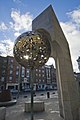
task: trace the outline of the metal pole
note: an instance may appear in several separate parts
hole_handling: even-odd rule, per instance
[[[18,96],[17,96],[19,99],[20,87],[20,67],[19,65],[19,69],[18,73],[19,71],[18,78]]]
[[[33,120],[33,67],[31,70],[31,120]]]

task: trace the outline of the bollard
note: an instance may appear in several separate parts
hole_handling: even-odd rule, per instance
[[[50,94],[51,93],[47,92],[47,98],[50,98]]]

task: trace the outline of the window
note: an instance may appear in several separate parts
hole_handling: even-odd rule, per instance
[[[3,78],[2,76],[1,81],[4,81],[4,77]]]
[[[42,73],[44,73],[44,70],[42,70]]]
[[[12,72],[14,71],[10,70],[10,74],[12,74]]]
[[[12,76],[11,77],[10,75],[9,80],[12,80]]]
[[[24,77],[24,74],[22,74],[21,77]]]
[[[29,73],[29,70],[27,68],[27,73]]]
[[[16,81],[18,81],[18,78],[16,76]]]
[[[37,76],[38,76],[37,72],[36,75]]]
[[[36,82],[38,82],[38,79],[36,79]]]
[[[39,77],[41,77],[41,74],[39,74]]]
[[[26,68],[22,67],[22,71],[21,76],[24,77],[25,75],[25,69]]]
[[[26,75],[27,78],[31,77],[28,75],[30,74]]]
[[[44,78],[43,81],[44,82],[45,82]]]
[[[3,75],[5,72],[5,70],[3,70],[2,73]]]
[[[44,73],[42,76],[44,77]]]
[[[42,66],[42,69],[44,69],[44,66]]]
[[[41,88],[41,85],[39,85],[39,88]]]
[[[23,66],[22,69],[22,73],[24,73],[25,68]]]
[[[6,68],[6,65],[3,64],[2,67],[3,69]]]
[[[8,89],[14,89],[14,86],[8,86]]]
[[[19,75],[19,71],[16,71],[16,75]]]
[[[13,59],[11,59],[11,62],[13,62]]]
[[[44,85],[42,85],[42,88],[44,88]]]
[[[13,68],[13,64],[10,64],[10,68]]]
[[[41,72],[41,70],[38,71]]]
[[[41,82],[41,79],[39,79],[39,82]]]
[[[19,66],[16,66],[16,69],[19,69]]]
[[[49,69],[46,69],[47,79],[51,78],[50,77],[50,74]]]

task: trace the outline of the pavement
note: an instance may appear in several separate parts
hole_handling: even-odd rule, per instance
[[[50,91],[50,98],[47,98],[47,93],[45,92],[39,92],[35,93],[34,100],[44,101],[45,105],[45,111],[43,112],[38,112],[34,113],[34,120],[63,120],[60,116],[59,109],[59,105],[57,92],[56,90],[55,95],[53,91]],[[22,96],[21,94],[17,100],[17,103],[16,104],[12,106],[6,107],[6,116],[5,120],[31,120],[31,113],[28,113],[24,111],[25,107],[25,105],[24,107],[26,101],[30,101],[31,97],[30,98],[30,93],[26,93],[24,96],[22,93]]]

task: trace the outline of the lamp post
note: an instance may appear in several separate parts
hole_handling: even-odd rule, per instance
[[[30,32],[26,32],[22,34],[16,39],[13,50],[14,56],[17,62],[23,66],[30,69],[31,73],[31,81],[30,79],[31,87],[31,120],[33,120],[33,82],[34,84],[33,76],[33,72],[34,68],[44,65],[47,61],[50,55],[51,51],[49,40],[46,38],[45,34],[41,34],[41,33],[37,31],[33,33],[31,30]]]

